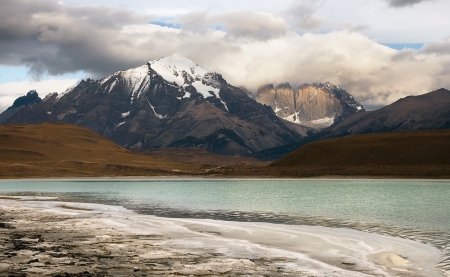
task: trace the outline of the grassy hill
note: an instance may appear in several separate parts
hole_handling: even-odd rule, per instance
[[[283,175],[370,175],[422,177],[450,177],[450,130],[432,130],[430,131],[418,131],[398,132],[354,135],[338,138],[326,139],[306,144],[290,154],[269,165],[270,171]]]
[[[232,156],[228,156],[212,153],[200,148],[157,148],[159,149],[154,149],[136,150],[136,153],[143,154],[179,161],[196,164],[203,164],[221,166],[251,166],[255,167],[260,166],[266,166],[271,162],[261,161],[253,158],[236,155]]]
[[[110,176],[147,176],[195,174],[203,170],[201,165],[194,165],[162,158],[135,154],[121,147],[109,140],[86,128],[75,125],[59,123],[44,123],[29,125],[0,125],[0,178],[43,177],[81,177]]]
[[[186,176],[251,177],[289,177],[328,176],[381,176],[439,178],[450,178],[450,130],[416,131],[353,135],[339,138],[327,139],[306,144],[285,157],[267,166],[263,163],[256,162],[238,157],[225,157],[195,150],[164,149],[145,151],[147,155],[137,154],[123,148],[102,136],[86,128],[75,125],[59,123],[43,123],[30,125],[0,125],[0,178],[65,177],[104,177],[127,176],[161,176],[182,175]],[[190,163],[159,157],[148,156],[154,155],[176,158]],[[215,164],[206,166],[199,163]]]

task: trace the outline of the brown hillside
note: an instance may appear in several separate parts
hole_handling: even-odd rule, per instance
[[[153,149],[137,150],[136,153],[159,157],[188,163],[197,164],[204,164],[220,166],[265,166],[269,164],[269,162],[261,161],[254,158],[239,156],[240,155],[230,156],[220,155],[212,153],[200,148],[159,148]]]
[[[450,176],[450,130],[433,130],[429,131],[415,131],[354,135],[308,143],[285,157],[273,163],[268,167],[280,174],[295,175],[359,175],[363,174],[370,175],[403,176],[437,176]]]
[[[147,176],[197,173],[202,169],[200,165],[193,165],[161,158],[135,154],[121,147],[102,136],[86,128],[76,125],[57,123],[43,123],[30,125],[0,125],[0,178],[41,177],[114,176]]]

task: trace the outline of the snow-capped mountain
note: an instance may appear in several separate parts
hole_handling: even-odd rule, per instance
[[[327,82],[324,84],[304,84],[298,87],[295,94],[288,82],[275,87],[271,84],[260,87],[257,92],[255,100],[260,103],[270,106],[279,117],[294,123],[321,129],[329,126],[359,111],[364,111],[363,106],[356,102],[353,97],[347,92]]]
[[[49,95],[40,103],[22,109],[12,116],[7,122],[35,123],[47,121],[57,121],[78,124],[89,128],[128,148],[190,147],[199,147],[216,153],[229,155],[238,154],[243,155],[282,145],[300,140],[306,133],[306,129],[292,129],[286,126],[285,122],[277,117],[271,108],[260,104],[248,97],[245,91],[228,84],[220,74],[202,68],[190,60],[175,54],[171,56],[151,61],[140,67],[117,72],[100,80],[86,80],[58,95],[57,93]]]

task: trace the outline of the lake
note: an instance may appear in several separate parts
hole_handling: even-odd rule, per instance
[[[270,232],[275,232],[276,226],[317,226],[356,230],[374,234],[403,238],[435,246],[443,253],[437,268],[450,274],[450,180],[370,179],[208,179],[88,179],[61,180],[0,180],[0,195],[55,197],[60,201],[103,204],[121,206],[142,215],[151,215],[164,218],[181,219],[204,219],[231,222],[248,222],[266,224],[274,224]],[[188,225],[195,229],[191,220]]]

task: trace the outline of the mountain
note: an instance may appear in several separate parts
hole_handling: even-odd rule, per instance
[[[161,158],[135,154],[92,131],[81,126],[63,123],[43,123],[39,124],[18,124],[0,125],[0,154],[1,158],[0,165],[0,178],[51,177],[102,176],[150,176],[196,174],[203,171],[203,167],[199,165],[182,163]]]
[[[347,92],[327,82],[324,84],[304,84],[298,87],[295,94],[289,83],[284,83],[275,87],[271,84],[260,87],[256,95],[255,100],[260,103],[271,107],[277,115],[279,117],[288,121],[305,126],[311,127],[319,130],[328,127],[334,123],[339,122],[353,114],[364,111],[363,106],[356,102],[353,97]]]
[[[450,91],[444,88],[425,94],[417,96],[409,96],[401,99],[392,104],[375,111],[358,113],[347,118],[341,122],[332,126],[324,131],[321,135],[323,137],[334,137],[352,134],[373,133],[399,131],[418,130],[450,129]]]
[[[63,122],[76,124],[87,127],[125,147],[142,149],[168,147],[185,148],[201,148],[218,154],[231,155],[246,155],[262,150],[295,142],[302,139],[301,131],[291,129],[275,114],[271,108],[260,104],[248,97],[246,92],[227,83],[220,74],[204,69],[188,59],[177,55],[151,61],[140,67],[117,72],[100,80],[87,79],[68,89],[62,94],[49,94],[42,102],[23,108],[8,119],[7,123]]]
[[[431,176],[438,177],[450,177],[450,130],[422,130],[420,131],[394,132],[384,133],[351,135],[345,137],[326,139],[306,144],[288,155],[270,164],[266,172],[274,171],[281,175],[347,175],[371,175],[423,177]]]
[[[410,96],[401,99],[392,104],[375,111],[360,111],[329,127],[298,142],[264,150],[250,155],[253,157],[262,160],[276,160],[290,153],[296,149],[308,143],[328,138],[340,137],[355,134],[359,134],[389,132],[423,130],[450,129],[450,91],[446,89],[438,89],[440,90],[417,96]]]
[[[42,100],[38,95],[38,94],[35,90],[31,90],[24,96],[22,96],[18,98],[14,101],[13,105],[11,106],[5,111],[1,114],[0,115],[0,124],[4,123],[8,118],[12,117],[15,113],[24,107],[38,103],[42,101]]]

